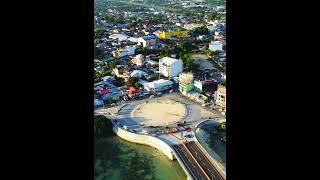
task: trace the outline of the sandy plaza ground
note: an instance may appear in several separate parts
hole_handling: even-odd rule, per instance
[[[146,102],[137,107],[133,113],[133,116],[135,120],[139,122],[139,124],[143,124],[147,126],[164,126],[176,123],[182,120],[186,113],[186,109],[185,105],[180,103],[173,100],[168,99],[166,100],[154,100]]]

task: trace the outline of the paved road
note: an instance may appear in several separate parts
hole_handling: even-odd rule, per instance
[[[175,150],[182,160],[187,168],[188,168],[190,173],[193,177],[193,179],[198,180],[208,180],[207,176],[206,175],[201,169],[201,168],[195,161],[192,157],[192,156],[184,146],[180,144],[181,145],[174,145],[172,146],[174,150]]]
[[[203,153],[200,149],[196,144],[195,142],[189,142],[185,144],[186,146],[195,158],[202,168],[211,179],[218,180],[224,180],[225,178],[221,175],[210,161]]]

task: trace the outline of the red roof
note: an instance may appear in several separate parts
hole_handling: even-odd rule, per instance
[[[132,86],[129,88],[130,94],[132,93],[136,93],[138,91],[137,88],[136,88]]]
[[[151,57],[157,57],[157,55],[155,54],[151,54],[147,56]]]
[[[105,88],[106,89],[103,89],[99,92],[105,94],[106,94],[110,92],[109,90]]]

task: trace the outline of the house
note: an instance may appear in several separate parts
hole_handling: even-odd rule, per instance
[[[223,51],[223,43],[220,41],[214,41],[209,44],[209,49],[214,52],[217,51]]]
[[[128,36],[123,34],[113,34],[108,37],[115,40],[117,39],[119,41],[127,41],[128,40]]]
[[[165,90],[171,88],[171,87],[173,84],[173,82],[169,80],[160,79],[152,82],[145,83],[141,84],[143,85],[145,90],[149,92],[152,91],[150,92],[155,92]]]
[[[133,43],[138,43],[138,38],[133,37],[131,37],[127,39],[129,40],[127,41],[135,42]]]
[[[141,54],[139,54],[135,56],[131,61],[131,63],[137,65],[138,66],[142,66],[144,63],[144,56]]]
[[[155,32],[155,30],[151,28],[147,28],[148,29],[141,30],[143,31],[145,35],[147,35],[151,34]],[[143,27],[145,28],[147,27]]]
[[[132,86],[129,88],[128,97],[132,98],[138,93],[138,89]]]
[[[193,23],[189,24],[185,24],[184,27],[185,29],[190,30],[194,30],[195,29],[203,26],[203,24],[198,24]]]
[[[148,57],[145,59],[146,65],[148,65],[152,67],[158,67],[159,65],[160,64],[156,61],[151,60],[150,57]]]
[[[159,73],[166,77],[167,77],[171,78],[179,75],[183,70],[183,64],[182,60],[169,57],[163,57],[159,62]]]
[[[125,48],[121,48],[117,50],[112,52],[114,57],[116,58],[120,58],[126,56],[134,55],[135,54],[136,46],[126,46]]]
[[[130,77],[129,72],[127,71],[125,66],[117,66],[117,67],[113,69],[112,74],[116,76],[117,77],[126,79]]]
[[[110,82],[115,81],[115,78],[112,76],[105,76],[101,78],[103,81],[109,81]]]
[[[104,100],[94,99],[94,107],[102,106],[104,104],[103,101]]]
[[[146,36],[138,38],[138,45],[140,45],[144,47],[148,47],[155,46],[156,44],[156,36],[152,35],[153,36]]]
[[[148,75],[149,74],[145,72],[140,70],[135,70],[129,75],[132,77],[140,78],[143,77],[147,77]]]

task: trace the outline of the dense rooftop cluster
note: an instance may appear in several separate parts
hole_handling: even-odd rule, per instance
[[[225,101],[225,94],[219,93],[225,82],[226,51],[225,47],[226,41],[225,7],[214,5],[198,1],[159,1],[153,0],[146,1],[96,1],[94,21],[95,25],[95,37],[94,41],[95,47],[95,106],[108,105],[119,101],[145,97],[149,95],[175,91],[187,84],[179,83],[179,76],[185,73],[192,74],[192,87],[181,88],[179,92],[203,104],[208,103],[224,106],[220,101]],[[206,58],[198,61],[195,56],[199,54]],[[203,65],[204,60],[212,66]]]

